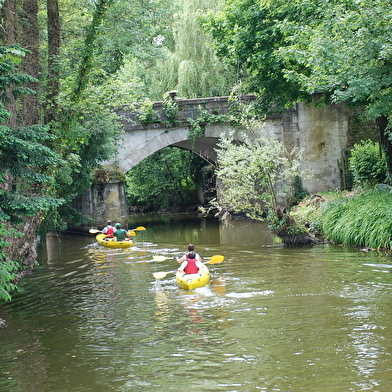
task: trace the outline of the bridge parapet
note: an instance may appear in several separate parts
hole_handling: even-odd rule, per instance
[[[181,98],[177,98],[174,93],[170,93],[172,102],[175,103],[177,113],[174,119],[169,118],[165,106],[165,101],[159,101],[152,103],[151,120],[143,123],[140,120],[140,116],[143,112],[143,104],[136,105],[136,107],[124,106],[115,110],[121,118],[125,131],[131,131],[145,129],[168,128],[173,128],[173,126],[189,126],[189,119],[197,120],[201,115],[203,110],[213,115],[223,115],[228,114],[231,104],[229,96],[202,98],[187,99]],[[255,95],[242,95],[237,98],[242,103],[249,103],[255,100]]]

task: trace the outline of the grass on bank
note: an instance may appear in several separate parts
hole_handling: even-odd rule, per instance
[[[294,208],[292,215],[298,222],[304,224],[318,236],[322,236],[327,240],[336,243],[345,245],[358,246],[380,249],[392,249],[392,194],[387,190],[375,189],[371,190],[352,192],[334,192],[324,193],[316,196],[312,195]]]

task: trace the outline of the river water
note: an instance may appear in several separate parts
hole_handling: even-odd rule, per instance
[[[7,320],[7,328],[0,331],[0,391],[21,392],[200,391],[262,391],[303,392],[392,391],[392,303],[391,258],[376,251],[369,252],[328,245],[287,249],[271,237],[264,224],[252,222],[236,222],[226,227],[213,220],[188,217],[145,217],[132,223],[135,227],[143,224],[148,230],[138,233],[134,247],[127,249],[107,249],[97,245],[92,235],[64,235],[59,238],[49,237],[39,248],[39,266],[22,283],[23,292],[15,293],[13,301],[0,304],[0,317]],[[169,271],[178,267],[173,257],[182,255],[190,241],[194,243],[198,252],[206,258],[218,254],[225,255],[225,262],[210,265],[211,281],[209,285],[190,292],[177,288],[171,272],[161,281],[154,280],[152,272]],[[153,255],[167,256],[167,261],[154,262]]]

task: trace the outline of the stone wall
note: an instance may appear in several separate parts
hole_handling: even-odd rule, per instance
[[[75,230],[88,231],[90,227],[101,229],[106,225],[107,220],[111,219],[113,223],[119,222],[125,225],[127,221],[127,209],[125,195],[125,188],[123,182],[109,182],[105,184],[93,184],[90,188],[86,190],[85,194],[79,196],[71,205],[79,212],[92,218],[92,222],[79,227],[70,227],[69,230]]]

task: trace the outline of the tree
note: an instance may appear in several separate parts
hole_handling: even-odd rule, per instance
[[[392,35],[389,27],[392,14],[390,2],[382,0],[373,0],[369,1],[356,1],[338,2],[334,5],[323,10],[323,17],[317,24],[298,27],[295,31],[291,30],[288,40],[290,44],[285,48],[281,48],[279,52],[280,57],[285,63],[285,76],[287,80],[299,84],[301,88],[311,94],[318,93],[324,93],[326,98],[333,102],[346,102],[353,105],[360,105],[365,107],[365,115],[367,119],[376,121],[379,127],[381,141],[386,155],[390,182],[392,177],[392,148],[391,139],[392,101]],[[294,68],[291,64],[298,64]]]
[[[219,95],[228,95],[236,79],[235,67],[218,59],[213,50],[211,38],[202,31],[198,17],[206,11],[212,9],[217,10],[224,0],[199,0],[193,1],[177,0],[165,5],[166,13],[166,23],[162,25],[162,17],[159,24],[161,28],[154,28],[155,35],[151,39],[152,46],[144,44],[144,59],[134,49],[128,56],[124,56],[124,64],[120,73],[129,75],[130,79],[139,79],[144,86],[144,90],[147,97],[154,100],[161,100],[166,91],[177,90],[180,96],[189,98]]]
[[[34,125],[16,128],[9,126],[9,119],[14,114],[6,109],[6,104],[11,96],[13,102],[23,95],[34,92],[23,86],[27,83],[36,81],[32,77],[18,72],[17,66],[25,52],[15,45],[0,48],[0,199],[0,234],[2,238],[0,242],[0,298],[10,299],[9,291],[15,289],[16,282],[31,271],[36,258],[36,251],[35,240],[36,230],[40,223],[50,211],[60,206],[65,201],[55,197],[54,188],[56,170],[65,163],[57,154],[45,145],[53,138],[46,126]]]
[[[35,80],[25,86],[36,92],[33,94],[28,94],[22,98],[21,121],[22,125],[27,126],[39,123],[40,117],[39,88],[39,72],[40,68],[39,55],[39,47],[40,41],[39,37],[38,16],[38,4],[37,0],[23,0],[23,12],[21,13],[20,22],[22,25],[20,41],[22,47],[28,51],[24,57],[22,69],[24,73],[32,76]]]
[[[217,151],[218,157],[218,169],[216,174],[221,190],[219,198],[212,203],[213,207],[218,208],[218,213],[225,217],[229,212],[244,213],[250,218],[267,221],[272,231],[281,238],[284,244],[293,245],[313,243],[315,239],[308,234],[305,229],[297,226],[290,216],[290,207],[294,194],[295,182],[306,174],[301,171],[300,167],[301,153],[295,149],[289,151],[276,138],[273,134],[267,134],[261,123],[247,124],[247,130],[252,132],[253,137],[242,136],[243,142],[239,143],[234,141],[234,134],[222,138]]]
[[[16,43],[19,37],[18,15],[17,6],[17,0],[3,0],[0,11],[1,13],[1,18],[3,22],[1,26],[1,30],[2,42],[5,45]]]
[[[47,0],[47,40],[48,44],[47,65],[47,86],[46,101],[44,105],[44,115],[45,123],[48,124],[55,120],[58,109],[58,96],[60,92],[60,59],[61,35],[61,30],[59,8],[57,0]]]
[[[392,172],[392,145],[390,140],[390,129],[392,93],[391,62],[391,35],[389,27],[391,16],[391,3],[383,0],[360,1],[350,0],[336,0],[325,2],[316,1],[250,0],[231,0],[226,2],[223,13],[206,18],[205,24],[216,41],[217,54],[229,58],[245,71],[244,83],[248,91],[258,93],[267,107],[279,109],[299,101],[308,101],[316,93],[322,93],[324,98],[317,103],[345,102],[351,105],[365,106],[367,119],[376,120],[380,130],[380,138],[387,156],[387,160],[390,176]]]
[[[386,161],[385,156],[380,157],[380,150],[378,144],[369,140],[355,144],[353,149],[350,151],[349,162],[349,169],[352,174],[354,183],[355,186],[365,188],[373,187],[378,184],[385,182],[386,176]]]
[[[218,0],[211,2],[211,0],[196,0],[191,2],[184,0],[177,1],[178,9],[173,22],[173,35],[174,43],[173,47],[166,47],[166,58],[160,61],[157,66],[158,76],[155,84],[160,90],[155,89],[157,92],[155,96],[161,98],[164,92],[172,90],[178,90],[180,96],[189,98],[204,97],[229,94],[236,79],[235,68],[217,58],[213,50],[211,38],[202,31],[199,21],[198,16],[209,10],[217,11],[222,1]]]
[[[318,11],[316,2],[305,2],[296,0],[288,2],[281,0],[231,0],[225,2],[221,12],[211,12],[203,18],[204,28],[214,37],[215,49],[218,57],[229,60],[238,70],[242,91],[258,94],[261,107],[266,112],[272,110],[282,110],[299,100],[310,101],[310,95],[299,88],[299,84],[285,79],[284,68],[284,63],[278,55],[278,49],[286,45],[285,40],[288,34],[282,26],[294,23],[300,25],[308,22],[317,17]]]

